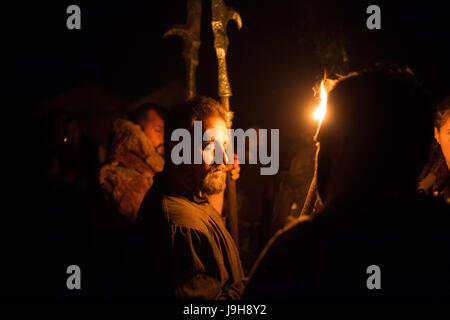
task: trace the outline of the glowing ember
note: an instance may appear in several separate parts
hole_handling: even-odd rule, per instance
[[[319,120],[319,122],[321,122],[325,116],[326,112],[327,100],[327,93],[324,87],[324,84],[326,79],[325,78],[321,81],[320,92],[320,102],[318,107],[317,108],[314,113],[314,118],[315,120]]]

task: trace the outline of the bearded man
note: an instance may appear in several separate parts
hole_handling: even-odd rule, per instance
[[[173,107],[167,118],[165,130],[165,165],[164,170],[154,176],[154,184],[144,198],[137,220],[137,226],[141,247],[141,261],[137,263],[143,276],[142,283],[145,277],[149,281],[143,290],[159,298],[170,297],[178,299],[239,299],[244,287],[244,275],[238,251],[234,241],[225,226],[221,215],[211,202],[211,198],[224,191],[226,184],[226,164],[228,160],[225,151],[227,141],[226,112],[218,102],[210,98],[198,97],[181,105]],[[215,132],[204,139],[201,147],[191,141],[191,159],[189,163],[175,164],[172,160],[172,151],[178,142],[171,141],[172,133],[178,129],[186,130],[194,137],[194,121],[201,121],[203,132]],[[195,164],[194,158],[201,154],[202,163]],[[220,157],[225,161],[211,161]]]

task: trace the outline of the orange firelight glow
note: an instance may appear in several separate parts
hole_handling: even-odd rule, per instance
[[[327,93],[325,89],[324,85],[326,78],[325,78],[321,81],[320,90],[320,102],[317,108],[314,113],[314,119],[319,121],[321,123],[324,118],[326,113],[327,101]]]

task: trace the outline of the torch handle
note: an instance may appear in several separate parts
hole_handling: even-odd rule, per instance
[[[313,212],[317,198],[317,193],[316,175],[314,175],[314,177],[310,185],[305,202],[301,212],[300,216],[309,216],[313,214]]]
[[[238,223],[237,202],[236,182],[231,177],[231,170],[227,175],[227,190],[226,194],[227,200],[227,209],[226,213],[227,217],[227,227],[235,242],[238,247],[239,243],[239,227]],[[231,130],[234,113],[230,111],[229,100],[229,96],[220,96],[221,100],[222,107],[227,111],[226,118],[227,116],[226,122],[227,128]],[[229,92],[231,93],[231,89]]]
[[[230,171],[227,175],[227,190],[226,194],[228,203],[227,210],[228,208],[227,217],[227,226],[237,246],[239,246],[239,231],[237,211],[237,198],[236,185],[236,181],[232,180]]]

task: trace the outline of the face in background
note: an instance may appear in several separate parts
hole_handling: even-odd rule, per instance
[[[206,132],[206,141],[203,141],[202,152],[203,161],[201,166],[196,166],[198,173],[202,178],[200,187],[200,191],[208,195],[217,194],[223,191],[226,186],[226,168],[225,164],[227,164],[228,160],[226,153],[226,146],[228,138],[226,124],[224,120],[218,117],[208,117],[203,122],[203,127]],[[222,163],[215,163],[214,159],[217,156],[222,159]]]
[[[163,118],[159,114],[159,113],[154,110],[149,110],[147,114],[147,120],[140,125],[142,129],[145,134],[150,140],[158,153],[163,156],[164,154],[164,122]]]
[[[77,120],[73,120],[66,123],[65,122],[64,129],[64,134],[65,136],[72,145],[77,146],[78,146],[79,143],[81,138],[81,130],[80,125]]]
[[[450,169],[450,115],[449,115],[443,125],[439,128],[435,127],[434,130],[435,131],[434,135],[436,140],[440,145],[448,168]]]

